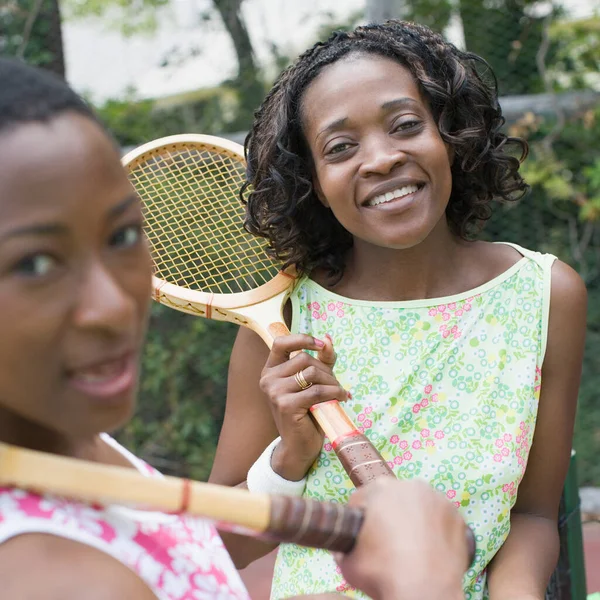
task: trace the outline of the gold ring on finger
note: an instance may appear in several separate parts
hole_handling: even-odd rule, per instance
[[[307,382],[303,374],[303,371],[298,371],[300,372],[295,373],[294,378],[300,389],[300,390],[304,390],[307,389],[313,385],[312,382]]]

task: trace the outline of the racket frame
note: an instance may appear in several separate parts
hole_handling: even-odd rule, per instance
[[[241,292],[224,294],[204,292],[173,284],[155,276],[153,278],[153,300],[172,308],[193,315],[216,320],[227,321],[250,328],[262,338],[270,349],[276,336],[291,334],[283,319],[283,308],[293,289],[296,279],[296,272],[292,267],[279,272],[272,279],[253,289]],[[350,477],[357,486],[379,476],[394,476],[392,470],[373,446],[357,428],[337,400],[315,404],[311,409],[311,415],[331,442]],[[154,155],[162,157],[169,152],[180,151],[183,146],[201,145],[204,150],[226,155],[239,162],[244,160],[244,150],[242,146],[229,140],[202,134],[182,134],[157,139],[132,150],[121,159],[127,172],[145,163]]]

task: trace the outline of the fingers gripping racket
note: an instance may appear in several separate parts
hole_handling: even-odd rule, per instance
[[[250,234],[243,229],[245,210],[237,195],[245,179],[245,163],[242,146],[214,136],[186,134],[158,139],[133,150],[122,159],[130,179],[142,201],[145,215],[145,228],[154,262],[154,299],[167,306],[196,316],[233,322],[251,328],[271,347],[275,337],[290,333],[284,322],[282,310],[295,282],[294,271],[284,272],[266,253],[264,240]],[[354,425],[337,401],[314,405],[310,412],[327,437],[354,484],[361,485],[381,475],[394,476],[388,465],[366,437]]]

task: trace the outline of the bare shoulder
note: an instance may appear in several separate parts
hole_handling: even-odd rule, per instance
[[[549,374],[549,369],[562,371],[577,358],[574,368],[580,371],[586,330],[587,314],[587,292],[586,287],[582,279],[576,271],[564,262],[557,260],[553,263],[551,275],[550,308],[548,323],[547,352],[544,359],[545,375]]]
[[[544,362],[545,366],[552,362],[561,362],[567,354],[576,348],[583,346],[585,335],[587,316],[587,292],[585,284],[577,272],[572,267],[557,259],[552,265],[548,328],[547,353]]]
[[[230,361],[230,374],[236,375],[240,369],[245,375],[251,372],[256,372],[260,373],[266,362],[269,354],[269,350],[267,346],[257,333],[246,327],[240,327],[232,349]]]
[[[513,247],[507,244],[495,243],[480,240],[474,241],[461,241],[460,246],[462,268],[461,272],[464,279],[462,287],[466,290],[475,288],[484,284],[503,274],[521,260],[524,256]]]
[[[107,554],[90,546],[71,540],[51,535],[33,533],[17,536],[0,545],[0,579],[2,583],[2,595],[8,598],[27,598],[27,600],[112,600],[116,598],[134,598],[138,600],[158,600],[144,581],[126,566]]]
[[[580,275],[571,267],[562,261],[556,260],[553,264],[552,268],[551,287],[551,313],[556,308],[565,310],[572,312],[585,310],[587,306],[587,290],[584,282]]]
[[[468,247],[473,254],[478,257],[480,261],[488,264],[494,267],[499,271],[503,271],[509,268],[521,260],[524,256],[514,247],[507,243],[499,243],[480,240],[468,243]]]

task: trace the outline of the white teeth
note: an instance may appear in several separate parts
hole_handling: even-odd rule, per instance
[[[414,193],[419,189],[417,185],[409,185],[398,189],[392,192],[388,192],[384,194],[377,196],[369,201],[366,206],[374,206]]]
[[[124,365],[122,361],[116,361],[109,364],[106,364],[96,368],[85,371],[79,371],[74,373],[74,377],[79,380],[88,383],[100,383],[112,379],[122,371]]]
[[[92,383],[96,383],[105,381],[111,378],[113,376],[101,375],[78,374],[76,378],[83,382]]]

